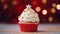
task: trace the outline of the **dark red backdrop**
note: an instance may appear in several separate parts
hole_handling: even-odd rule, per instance
[[[12,4],[12,1],[13,1],[15,0],[7,0],[3,1],[3,2],[0,0],[0,22],[2,22],[6,23],[4,22],[9,23],[18,23],[18,18],[17,20],[18,17],[25,8],[26,8],[25,5],[30,4],[35,11],[35,8],[38,6],[40,6],[42,10],[41,11],[44,9],[47,9],[48,10],[48,14],[44,16],[43,16],[41,12],[36,12],[39,14],[40,22],[41,23],[49,23],[48,18],[50,16],[51,16],[55,19],[51,22],[53,23],[57,23],[60,22],[60,10],[56,10],[56,13],[52,14],[50,11],[50,9],[53,7],[51,6],[53,2],[54,3],[59,4],[60,2],[60,0],[47,0],[47,3],[45,4],[42,3],[41,0],[16,0],[15,1],[17,1],[17,4],[15,5]],[[3,9],[3,7],[6,3],[8,6],[8,8],[7,9]],[[37,3],[33,4],[34,1],[35,1]]]

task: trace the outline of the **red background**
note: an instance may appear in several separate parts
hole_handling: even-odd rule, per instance
[[[18,23],[18,18],[17,20],[18,17],[21,13],[26,7],[24,7],[28,4],[30,4],[35,11],[35,8],[38,6],[40,6],[42,10],[41,11],[41,12],[36,12],[39,14],[40,22],[41,23],[50,23],[48,20],[48,17],[51,16],[54,18],[53,22],[52,23],[60,23],[60,10],[57,10],[56,8],[56,13],[52,14],[50,11],[51,7],[52,8],[51,4],[52,6],[52,3],[60,4],[60,0],[47,0],[47,3],[45,4],[42,3],[41,0],[14,0],[17,1],[17,5],[12,5],[12,1],[15,1],[13,0],[5,0],[2,4],[1,0],[0,1],[0,23],[3,23],[1,22],[6,23]],[[43,9],[46,9],[48,12],[48,14],[44,16],[41,14],[43,13],[41,13]],[[7,4],[8,6],[8,8],[4,10],[3,7],[4,4]],[[32,2],[37,2],[35,4]]]

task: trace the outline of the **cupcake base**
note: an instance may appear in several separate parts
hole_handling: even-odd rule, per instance
[[[37,32],[38,24],[36,23],[28,23],[30,24],[24,23],[26,24],[21,23],[20,25],[19,23],[20,29],[20,31],[25,32]]]

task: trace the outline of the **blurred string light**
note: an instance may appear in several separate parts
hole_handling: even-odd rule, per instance
[[[52,7],[55,8],[56,8],[56,3],[52,3]]]
[[[60,10],[60,4],[57,4],[56,8],[58,9],[56,10]]]
[[[55,8],[51,8],[51,13],[56,13],[56,9]]]
[[[44,9],[42,12],[43,15],[46,15],[47,14],[47,10]]]
[[[52,22],[53,21],[53,17],[49,17],[48,20],[50,22]]]
[[[1,0],[2,3],[6,2],[4,1],[6,0]]]
[[[38,12],[42,11],[41,10],[41,8],[39,6],[34,9]]]
[[[8,7],[7,3],[6,5],[5,3],[3,6],[3,9],[7,9]]]
[[[47,0],[42,0],[42,3],[45,4],[47,3]]]
[[[13,0],[15,1],[12,1],[12,5],[17,5],[18,1],[17,3],[17,0]]]

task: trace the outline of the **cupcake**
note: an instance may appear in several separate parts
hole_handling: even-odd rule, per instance
[[[19,23],[18,21],[20,28],[20,30],[24,32],[36,32],[38,27],[39,21],[40,21],[37,13],[33,10],[29,4],[27,5],[26,6],[26,7],[22,12],[20,16],[18,17]]]

